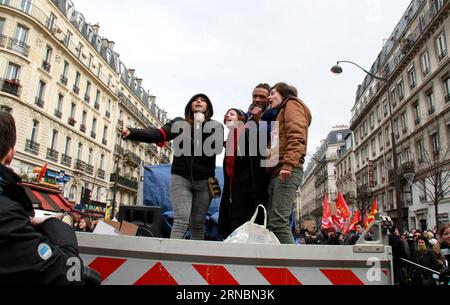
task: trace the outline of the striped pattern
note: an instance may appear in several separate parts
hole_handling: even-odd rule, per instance
[[[390,285],[389,270],[383,270],[380,274],[380,281],[370,282],[367,278],[368,268],[341,269],[299,268],[295,267],[289,268],[284,268],[261,266],[222,265],[195,264],[184,262],[179,262],[133,259],[100,257],[85,255],[83,259],[85,263],[102,275],[102,285],[225,285],[229,286],[240,285]]]

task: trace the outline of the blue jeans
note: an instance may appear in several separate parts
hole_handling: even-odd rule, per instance
[[[212,199],[207,180],[193,181],[177,175],[172,175],[171,194],[171,198],[174,214],[174,221],[171,233],[171,239],[183,239],[185,236],[188,229],[191,231],[191,240],[205,240],[205,226],[206,218]]]
[[[283,183],[280,180],[279,176],[272,178],[269,188],[268,219],[268,229],[274,233],[282,244],[295,244],[294,237],[290,225],[290,218],[292,214],[297,195],[297,191],[301,185],[303,178],[303,169],[297,168],[292,171],[292,176]]]

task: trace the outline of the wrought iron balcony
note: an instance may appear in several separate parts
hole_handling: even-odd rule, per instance
[[[120,156],[124,155],[124,151],[125,152],[123,148],[120,146],[116,144],[115,146],[114,153],[115,154]]]
[[[98,169],[97,173],[97,177],[101,179],[105,179],[105,171],[101,169]]]
[[[58,152],[55,150],[51,148],[48,148],[47,151],[47,159],[48,159],[52,161],[57,162],[59,157],[59,152]]]
[[[98,111],[100,107],[100,104],[97,102],[94,103],[94,108]]]
[[[28,152],[30,152],[36,155],[40,154],[39,153],[40,148],[40,144],[30,139],[27,139],[26,142],[25,150]]]
[[[137,191],[138,187],[138,181],[136,180],[132,180],[132,179],[121,176],[120,175],[118,176],[115,174],[111,174],[110,177],[110,181],[111,183],[115,183],[117,179],[118,186],[119,185],[120,185]]]
[[[75,162],[75,170],[78,170],[83,172],[86,171],[86,163],[83,161],[79,159],[76,159]]]
[[[74,84],[73,91],[76,95],[78,95],[80,91],[79,87],[78,87],[75,85]]]
[[[106,111],[105,114],[106,117],[109,118],[111,117],[111,115],[110,111]]]
[[[94,173],[94,167],[92,165],[86,164],[86,171],[85,171],[87,175],[93,175]]]
[[[20,97],[21,93],[21,87],[20,82],[19,80],[1,79],[0,78],[1,90],[1,91]]]
[[[66,87],[68,83],[68,78],[66,76],[62,75],[61,74],[60,80],[61,84],[65,85]]]
[[[72,117],[68,119],[68,124],[73,127],[75,126],[76,122],[75,118]]]
[[[96,139],[96,133],[92,131],[90,135],[92,137],[90,138]]]
[[[71,167],[72,163],[72,157],[71,157],[67,155],[63,154],[62,156],[61,163],[66,166]]]
[[[42,98],[38,97],[36,97],[35,100],[35,105],[36,105],[41,108],[44,108],[45,102]]]
[[[42,69],[48,72],[49,74],[51,69],[51,64],[48,62],[44,60],[42,64]]]
[[[102,139],[102,144],[106,146],[107,146],[107,140],[106,139]]]
[[[85,93],[84,100],[86,103],[90,103],[90,96],[86,94]]]
[[[81,124],[80,127],[80,131],[84,133],[86,132],[86,125],[85,124]]]
[[[27,57],[29,56],[30,48],[27,44],[22,41],[15,39],[11,37],[6,37],[6,48],[25,57]]]
[[[62,111],[58,109],[55,109],[54,113],[55,117],[59,118],[60,120],[62,117]]]

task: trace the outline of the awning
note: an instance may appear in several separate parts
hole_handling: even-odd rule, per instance
[[[71,210],[72,208],[68,201],[66,201],[60,191],[56,189],[42,187],[37,185],[25,183],[21,185],[23,186],[28,196],[32,202],[35,209],[41,209],[47,211],[62,212],[66,212]]]

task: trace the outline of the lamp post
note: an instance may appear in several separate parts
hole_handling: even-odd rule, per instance
[[[401,194],[400,177],[398,173],[398,166],[397,151],[396,140],[394,130],[393,110],[390,96],[388,78],[379,77],[366,70],[357,64],[353,62],[349,61],[339,61],[336,65],[332,67],[331,72],[335,74],[340,74],[344,71],[340,65],[342,63],[346,63],[351,64],[359,68],[367,74],[375,79],[379,80],[383,82],[387,92],[387,100],[389,107],[390,114],[389,118],[391,127],[391,136],[393,164],[394,167],[393,170],[395,186],[395,194],[397,205],[397,226],[402,233],[404,228],[403,219],[403,203],[401,199]]]

